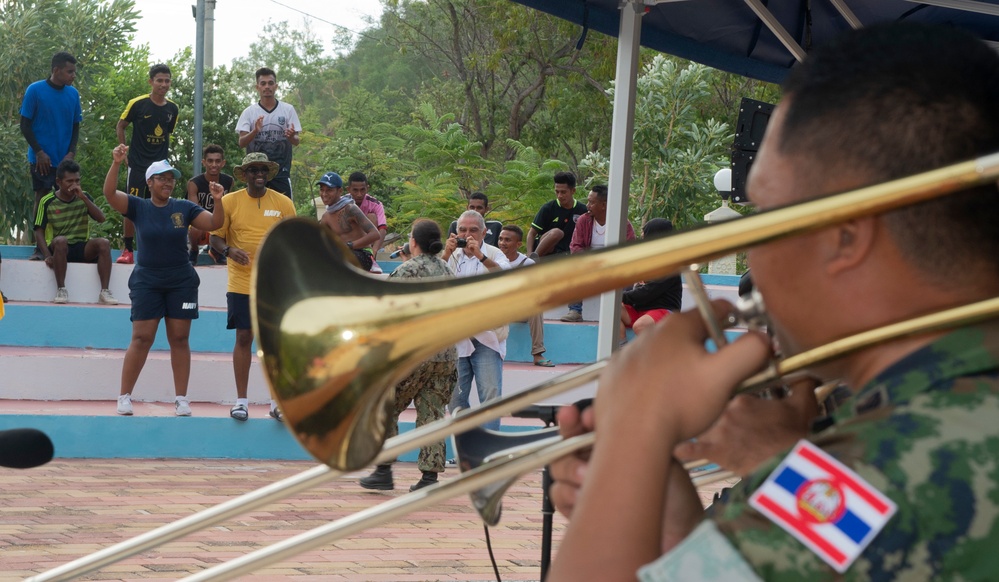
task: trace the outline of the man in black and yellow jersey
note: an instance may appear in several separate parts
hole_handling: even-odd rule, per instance
[[[130,100],[117,124],[116,130],[119,143],[126,146],[125,130],[131,123],[133,127],[128,155],[127,193],[143,198],[149,198],[145,175],[146,169],[154,162],[168,159],[169,139],[176,125],[179,111],[177,105],[165,97],[170,89],[172,76],[169,67],[163,64],[157,64],[150,68],[149,76],[150,92]],[[133,251],[134,225],[127,217],[124,221],[124,249],[117,262],[125,264],[133,264]]]

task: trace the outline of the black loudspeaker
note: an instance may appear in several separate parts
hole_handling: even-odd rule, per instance
[[[774,105],[746,98],[742,98],[731,157],[732,185],[730,200],[735,203],[747,203],[745,192],[745,185],[748,174],[763,136],[770,117],[774,109]]]

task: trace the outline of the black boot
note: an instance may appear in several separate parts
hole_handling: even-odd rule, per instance
[[[415,484],[411,486],[409,490],[412,492],[438,483],[438,472],[422,471],[422,478]]]
[[[375,471],[368,476],[360,479],[359,483],[364,489],[381,490],[394,490],[394,485],[391,464],[384,464],[376,467]]]

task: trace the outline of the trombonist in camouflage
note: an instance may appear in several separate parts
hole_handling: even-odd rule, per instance
[[[600,430],[590,457],[572,456],[552,464],[552,501],[571,518],[548,580],[678,580],[865,581],[994,580],[999,565],[999,321],[905,337],[852,352],[808,371],[824,381],[839,380],[855,394],[833,416],[834,424],[812,436],[802,432],[705,513],[688,476],[675,457],[675,447],[721,421],[736,385],[768,364],[772,351],[764,335],[752,332],[711,354],[705,350],[706,327],[697,312],[673,315],[621,351],[603,373],[594,406],[581,415],[564,406],[558,422],[563,435]],[[999,55],[979,39],[955,27],[935,27],[908,22],[867,26],[816,48],[790,74],[750,172],[745,192],[763,211],[913,175],[999,151]],[[994,182],[877,216],[863,217],[750,249],[746,257],[784,355],[795,355],[857,333],[969,303],[999,297],[999,187]],[[756,430],[771,435],[775,417],[757,417]],[[744,439],[728,443],[735,453],[745,448]],[[714,304],[719,316],[731,306]]]

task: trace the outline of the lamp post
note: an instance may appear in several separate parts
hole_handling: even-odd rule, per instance
[[[723,168],[714,175],[714,185],[722,199],[722,206],[704,215],[704,220],[710,224],[741,217],[742,215],[729,206],[729,198],[731,193],[732,175],[731,169]],[[736,275],[736,255],[730,255],[708,262],[708,274],[721,274]]]

